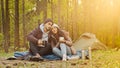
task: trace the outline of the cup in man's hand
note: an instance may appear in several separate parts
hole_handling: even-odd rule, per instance
[[[40,47],[45,47],[45,46],[41,44],[42,45],[37,45]]]
[[[48,41],[42,41],[42,43],[37,46],[44,47],[45,47],[45,46],[47,42]]]
[[[47,41],[42,41],[42,45],[44,45],[44,47],[47,43]]]

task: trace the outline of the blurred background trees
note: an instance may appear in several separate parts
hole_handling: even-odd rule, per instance
[[[50,18],[61,27],[61,28],[66,30],[69,31],[71,37],[74,42],[77,40],[82,33],[87,32],[94,33],[97,37],[99,39],[110,48],[118,47],[119,49],[120,45],[120,1],[118,0],[0,0],[0,50],[2,51],[4,50],[5,52],[12,51],[27,49],[29,48],[28,43],[26,39],[26,35],[32,30],[45,20],[46,18]]]

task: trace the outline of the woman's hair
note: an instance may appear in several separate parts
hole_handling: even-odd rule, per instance
[[[59,28],[57,28],[58,30],[58,35],[63,36],[64,35],[63,31]]]
[[[50,34],[51,37],[57,40],[60,38],[58,37],[63,37],[64,35],[63,31],[59,28],[57,27],[56,27],[57,29],[57,33],[55,35],[52,31],[52,29],[49,34]]]
[[[51,44],[52,41],[53,45],[54,45],[58,44],[56,43],[59,42],[59,37],[65,37],[65,35],[63,31],[64,30],[62,30],[58,27],[56,27],[58,31],[56,32],[58,33],[54,34],[51,29],[50,33],[49,37],[50,36],[48,40]]]
[[[63,31],[58,27],[55,26],[56,29],[57,27],[57,34],[61,36],[63,35]],[[51,31],[53,30],[50,31],[51,33],[52,34],[54,35],[55,34]]]

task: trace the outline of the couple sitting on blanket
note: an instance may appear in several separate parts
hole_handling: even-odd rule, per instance
[[[76,50],[72,47],[72,41],[70,37],[69,38],[69,33],[67,31],[60,29],[58,25],[54,24],[52,20],[51,19],[47,19],[44,21],[45,22],[41,24],[30,33],[28,34],[27,39],[29,41],[30,49],[29,49],[31,54],[32,54],[34,58],[36,58],[43,59],[42,55],[43,56],[51,54],[54,54],[59,57],[64,61],[65,61],[70,58],[68,55],[74,55],[76,54]]]

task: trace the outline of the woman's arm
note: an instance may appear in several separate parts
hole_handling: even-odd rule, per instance
[[[60,44],[58,41],[55,47],[57,47],[58,48]]]
[[[52,48],[57,47],[58,49],[60,42],[56,42],[58,43],[56,45],[52,39],[51,44]]]
[[[72,46],[70,47],[72,54],[72,55],[76,55],[77,54],[76,49]]]
[[[72,40],[69,35],[69,33],[64,31],[65,44],[66,44],[71,47],[72,45]]]

